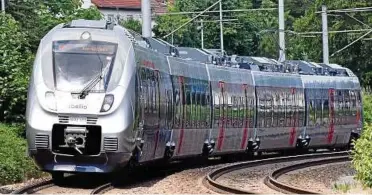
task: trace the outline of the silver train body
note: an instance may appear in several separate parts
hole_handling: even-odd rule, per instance
[[[111,172],[132,160],[141,163],[164,159],[169,160],[194,157],[203,155],[209,156],[261,151],[276,151],[300,148],[340,148],[348,146],[352,136],[359,134],[362,127],[362,106],[359,81],[357,77],[314,76],[284,73],[254,71],[210,65],[161,54],[148,48],[136,40],[123,27],[102,25],[95,21],[75,21],[67,25],[59,25],[52,30],[42,39],[37,53],[29,86],[26,116],[27,126],[28,153],[42,170],[50,172],[95,172],[102,173]]]

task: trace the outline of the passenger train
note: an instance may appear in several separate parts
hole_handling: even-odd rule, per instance
[[[345,75],[304,74],[294,71],[267,71],[260,69],[233,68],[177,57],[175,49],[166,54],[154,50],[149,42],[137,36],[120,26],[101,21],[75,20],[70,23],[57,25],[41,40],[33,67],[28,93],[26,116],[26,132],[28,143],[28,153],[43,171],[51,172],[54,178],[59,178],[66,172],[109,173],[131,162],[140,164],[157,160],[170,160],[189,158],[200,156],[218,156],[230,154],[239,154],[243,155],[266,151],[282,151],[294,149],[347,148],[351,139],[358,137],[362,128],[362,109],[361,88],[357,77],[345,67]]]

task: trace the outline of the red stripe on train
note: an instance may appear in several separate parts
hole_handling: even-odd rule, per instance
[[[217,148],[220,151],[222,149],[224,138],[224,130],[225,132],[224,123],[224,117],[220,118],[220,126],[218,139]]]
[[[177,154],[179,154],[181,152],[182,144],[184,136],[184,130],[182,127],[180,134],[178,146]]]
[[[241,149],[244,149],[246,146],[247,137],[248,133],[248,129],[246,126],[244,129],[243,136],[241,144]]]
[[[329,121],[330,121],[329,125],[329,129],[328,133],[327,140],[329,144],[332,142],[334,134],[335,117],[334,108],[334,91],[335,93],[334,89],[329,89],[329,96],[330,104],[329,102],[330,110],[330,117]]]

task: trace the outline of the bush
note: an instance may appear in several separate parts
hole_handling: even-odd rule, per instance
[[[32,64],[32,53],[28,50],[26,35],[19,27],[17,22],[9,15],[0,13],[0,79],[0,122],[5,121],[19,122],[23,121],[24,117],[27,92],[27,85]]]
[[[372,124],[372,95],[363,95],[363,115],[364,123],[368,124]]]
[[[26,141],[22,138],[17,136],[17,133],[22,131],[19,126],[14,126],[2,124],[0,122],[0,181],[0,185],[4,185],[23,181],[27,179],[32,178],[40,177],[42,174],[42,172],[38,171],[31,159],[26,156]]]
[[[356,171],[356,175],[357,179],[361,181],[363,185],[368,187],[372,187],[372,96],[370,95],[363,95],[364,128],[361,136],[355,143],[354,149],[352,152],[353,157],[352,164]]]

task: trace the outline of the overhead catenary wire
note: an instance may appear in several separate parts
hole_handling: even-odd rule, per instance
[[[341,9],[327,10],[327,13],[340,13],[355,12],[361,12],[372,11],[372,7],[361,7],[357,8],[351,8]],[[322,13],[322,11],[318,11],[315,13]]]
[[[171,35],[175,32],[177,31],[191,22],[197,18],[201,15],[205,13],[207,11],[214,7],[216,5],[220,3],[222,1],[220,0],[219,0],[213,4],[202,12],[201,12],[195,16],[191,19],[189,20],[185,23],[180,26],[171,32],[166,35],[162,37],[164,39]]]
[[[330,57],[332,57],[338,53],[339,53],[344,50],[346,49],[355,43],[367,36],[372,33],[372,30],[369,31],[363,35],[361,36],[357,39],[352,42],[341,49],[333,53]]]
[[[198,11],[180,12],[175,12],[157,13],[153,15],[187,15],[191,14],[206,13],[219,13],[219,11],[217,10],[212,10],[210,11],[204,11],[206,12]],[[273,11],[279,9],[277,8],[258,8],[256,9],[240,9],[226,10],[222,10],[223,13],[228,12],[228,13],[235,12],[242,12],[265,11]]]

